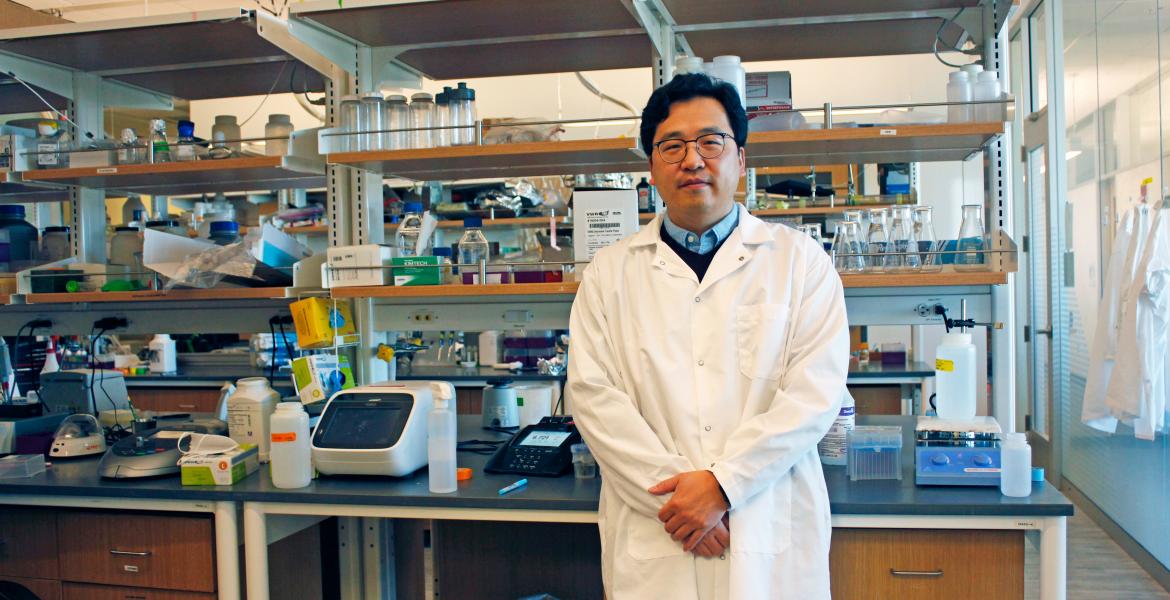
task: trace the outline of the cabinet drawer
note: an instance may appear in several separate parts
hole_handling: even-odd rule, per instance
[[[63,600],[215,600],[216,595],[212,593],[187,592],[141,588],[119,587],[87,584],[65,583],[63,587]]]
[[[58,520],[61,579],[67,581],[206,592],[215,592],[213,525],[211,517],[201,516],[76,511],[62,513]]]
[[[834,600],[885,598],[909,600],[946,598],[950,600],[1020,599],[1024,598],[1024,540],[1022,531],[995,530],[834,529],[830,557],[832,592]]]
[[[0,586],[4,586],[14,584],[21,586],[25,590],[34,594],[38,600],[61,600],[62,594],[60,581],[47,579],[39,579],[12,577],[0,577]],[[0,598],[24,598],[18,594],[11,596],[3,594],[8,591],[8,587],[0,587]]]
[[[212,413],[216,411],[221,390],[214,388],[132,388],[129,394],[131,401],[136,408],[142,410],[196,412]]]
[[[47,510],[18,507],[4,507],[0,512],[0,575],[9,576],[48,579],[58,579],[58,573],[56,514]]]

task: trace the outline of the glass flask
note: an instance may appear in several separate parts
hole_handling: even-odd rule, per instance
[[[919,259],[922,272],[935,272],[941,270],[941,254],[932,254],[941,249],[934,232],[932,216],[932,206],[918,206],[913,209],[914,232],[919,254]]]
[[[989,262],[985,251],[988,246],[982,216],[982,206],[976,204],[962,205],[962,222],[957,239],[955,261],[955,271],[983,271],[988,269]]]
[[[802,224],[798,226],[799,230],[807,235],[823,248],[823,241],[821,233],[821,225],[818,223],[810,223],[806,224]]]
[[[911,206],[903,205],[892,208],[892,220],[890,230],[890,255],[887,259],[887,268],[896,271],[911,271],[918,270],[921,266],[921,262],[916,241]]]
[[[853,221],[842,221],[837,224],[833,241],[831,252],[836,270],[843,273],[857,273],[865,270],[865,261],[862,255],[863,245],[860,224]]]
[[[881,272],[887,270],[888,266],[890,247],[889,209],[884,208],[877,208],[868,210],[869,225],[865,239],[865,258],[866,270],[873,272]]]

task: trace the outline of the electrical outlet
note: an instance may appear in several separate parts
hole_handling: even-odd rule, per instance
[[[935,311],[936,304],[921,303],[917,306],[915,310],[919,317],[926,318],[932,317],[936,314]]]
[[[437,320],[436,316],[433,312],[426,310],[419,310],[410,314],[409,317],[412,321],[419,322],[431,322]]]

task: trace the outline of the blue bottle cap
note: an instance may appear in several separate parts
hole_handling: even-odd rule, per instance
[[[482,227],[482,217],[466,217],[464,220],[464,228],[478,228]]]
[[[194,131],[194,122],[187,120],[179,120],[177,126],[179,137],[193,137]]]
[[[1032,468],[1032,482],[1044,482],[1045,478],[1045,471],[1043,467],[1036,466]]]
[[[17,204],[5,204],[0,206],[0,217],[18,218],[23,219],[26,213],[23,205]]]
[[[418,202],[405,202],[404,205],[404,213],[422,213],[422,203]]]
[[[439,257],[447,257],[449,258],[453,256],[452,250],[448,247],[437,247],[433,249],[432,254]]]
[[[213,221],[209,227],[209,232],[213,234],[226,232],[235,233],[239,233],[239,225],[233,221]]]

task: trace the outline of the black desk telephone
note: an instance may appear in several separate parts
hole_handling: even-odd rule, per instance
[[[511,473],[535,476],[557,477],[566,473],[572,468],[571,446],[582,441],[570,415],[543,417],[538,423],[527,426],[520,431],[508,442],[500,447],[489,460],[484,470],[489,473]]]

